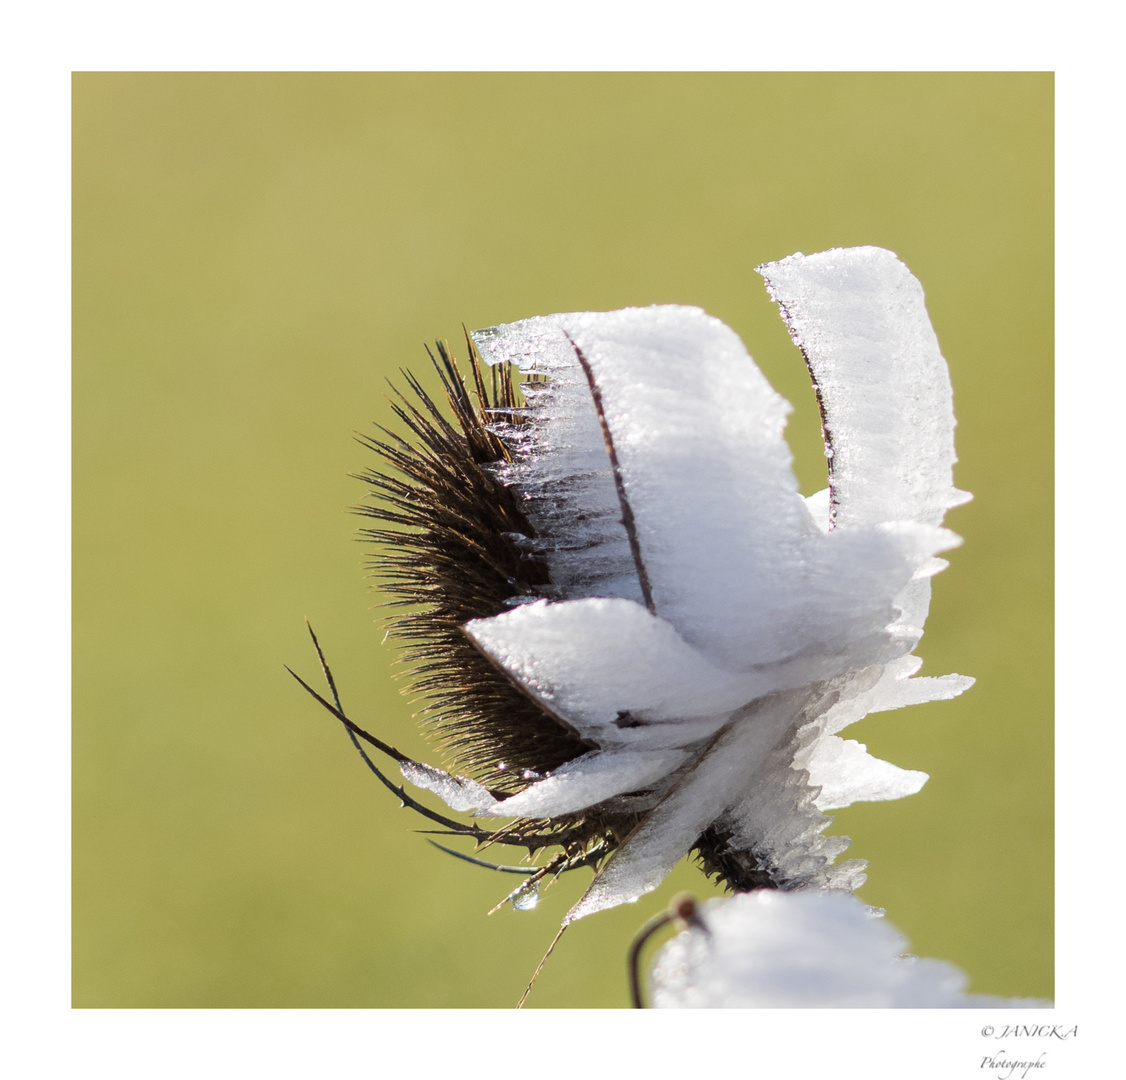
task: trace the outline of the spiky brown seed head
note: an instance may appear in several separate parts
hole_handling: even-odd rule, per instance
[[[391,409],[405,430],[401,435],[380,426],[380,436],[359,438],[382,459],[383,467],[356,474],[371,487],[371,500],[356,510],[376,523],[360,532],[378,548],[369,566],[389,595],[388,635],[403,644],[404,690],[420,706],[420,716],[442,747],[449,770],[473,777],[495,791],[514,794],[533,780],[594,749],[561,718],[546,710],[477,649],[462,628],[471,620],[493,617],[520,603],[554,595],[546,560],[533,549],[539,538],[520,505],[519,493],[499,480],[499,467],[512,462],[528,419],[523,396],[510,365],[496,365],[486,370],[468,334],[469,361],[464,374],[445,341],[430,356],[441,386],[440,404],[410,372],[402,372],[408,393],[396,390]],[[521,819],[499,831],[511,842],[520,837],[555,837],[573,862],[587,853],[595,865],[615,850],[645,815],[606,806],[547,820]],[[730,851],[726,838],[712,828],[699,839],[696,850],[705,871],[738,891],[773,886],[751,853]]]

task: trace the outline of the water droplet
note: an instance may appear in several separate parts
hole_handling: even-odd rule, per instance
[[[535,909],[539,901],[539,882],[534,882],[522,887],[516,891],[512,901],[515,910],[523,911]]]

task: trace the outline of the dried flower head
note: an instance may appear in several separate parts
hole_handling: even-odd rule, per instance
[[[391,630],[404,643],[411,688],[448,753],[451,772],[413,762],[352,725],[352,731],[396,757],[405,778],[479,820],[469,825],[425,811],[448,831],[486,842],[560,850],[509,897],[526,906],[539,879],[585,864],[598,868],[594,881],[563,924],[655,889],[682,856],[694,850],[706,872],[736,890],[853,889],[863,881],[862,862],[835,862],[849,840],[824,836],[829,808],[914,794],[927,778],[875,759],[836,733],[871,712],[957,695],[973,681],[961,676],[912,678],[939,552],[959,542],[941,523],[946,510],[969,497],[952,487],[954,421],[948,375],[915,277],[887,250],[856,248],[788,258],[759,268],[813,377],[822,415],[830,488],[806,499],[800,496],[783,433],[789,406],[770,386],[731,329],[695,307],[668,306],[545,316],[475,332],[464,369],[442,345],[435,360],[445,401],[436,401],[413,376],[394,408],[404,430],[367,440],[384,464],[363,476],[373,488],[366,534],[380,546],[375,565],[394,598]]]

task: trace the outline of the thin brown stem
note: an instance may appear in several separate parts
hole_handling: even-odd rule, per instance
[[[587,380],[598,417],[611,466],[622,515],[622,523],[625,529],[646,609],[652,614],[656,614],[649,577],[642,558],[635,518],[625,490],[625,480],[605,413],[601,391],[589,362],[578,345],[563,331],[570,342]]]
[[[698,915],[698,907],[694,898],[687,894],[678,894],[671,902],[666,910],[649,920],[641,929],[631,945],[627,961],[630,978],[631,1004],[633,1008],[641,1009],[646,1007],[643,1000],[641,985],[640,958],[643,947],[656,932],[671,922],[679,922],[684,926],[690,926],[701,929],[707,934],[707,928]]]

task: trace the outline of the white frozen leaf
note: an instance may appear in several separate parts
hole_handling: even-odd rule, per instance
[[[626,498],[636,524],[641,561],[650,583],[655,611],[674,625],[689,644],[728,667],[782,658],[801,646],[790,631],[793,588],[801,546],[813,531],[798,492],[783,431],[790,407],[769,385],[731,329],[697,308],[669,306],[561,316],[560,322],[588,364],[619,465]]]
[[[635,901],[638,897],[656,888],[709,824],[737,800],[744,789],[754,783],[771,750],[808,699],[808,691],[779,694],[762,700],[742,712],[715,740],[623,845],[612,855],[582,898],[567,914],[566,923],[622,903]]]
[[[652,1004],[666,1008],[1049,1008],[1050,1002],[1028,999],[1005,999],[965,993],[966,975],[949,962],[906,956],[907,943],[894,926],[854,897],[836,891],[786,891],[762,890],[708,903],[699,914],[704,928],[684,931],[660,951],[651,975]]]
[[[689,758],[685,750],[625,751],[594,751],[567,763],[512,797],[500,801],[477,816],[498,817],[548,817],[574,812],[603,802],[615,796],[640,790],[663,779]]]
[[[940,524],[945,511],[969,498],[952,485],[954,415],[948,371],[930,321],[919,282],[893,253],[873,246],[832,250],[809,256],[798,254],[758,268],[804,356],[816,384],[830,443],[830,482],[836,527],[895,520]]]
[[[591,396],[588,380],[559,321],[566,316],[554,315],[533,318],[476,331],[472,335],[484,361],[493,364],[510,362],[526,374],[548,379],[524,385],[529,423],[507,433],[518,451],[516,461],[497,470],[501,478],[522,496],[522,507],[538,535],[553,538],[544,552],[554,587],[561,597],[606,596],[642,600],[600,422]]]
[[[490,619],[470,621],[465,630],[481,649],[548,708],[569,722],[584,736],[624,742],[638,726],[677,723],[699,717],[717,717],[713,732],[724,716],[770,687],[761,676],[723,672],[685,643],[672,626],[630,600],[599,598],[550,604],[545,601],[524,605]]]
[[[543,706],[573,727],[579,734],[605,747],[626,746],[655,749],[689,745],[711,735],[735,709],[779,690],[793,689],[831,678],[856,667],[893,659],[912,645],[913,639],[901,641],[883,629],[892,613],[862,609],[833,643],[780,662],[738,672],[724,671],[688,645],[668,622],[651,614],[633,600],[594,598],[553,604],[543,601],[523,605],[492,618],[472,621],[464,628],[480,649]]]

